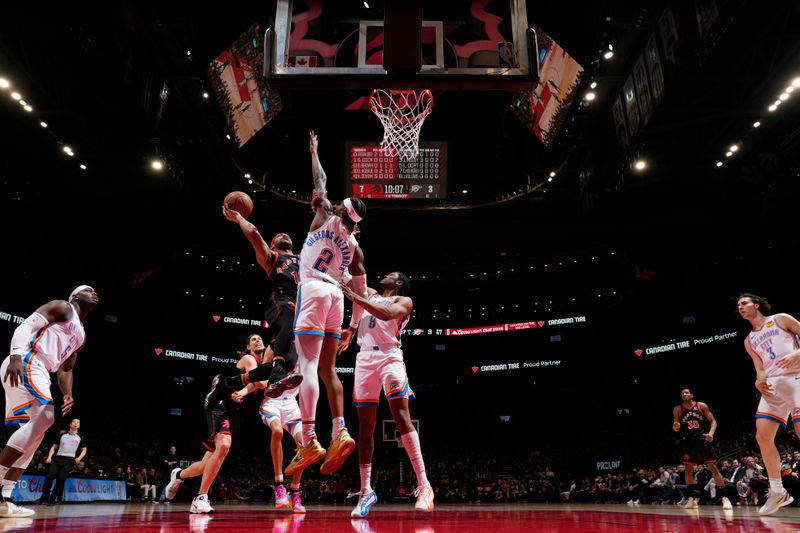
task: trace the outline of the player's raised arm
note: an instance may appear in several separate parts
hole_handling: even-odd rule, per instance
[[[271,249],[258,230],[256,226],[243,217],[240,213],[223,205],[222,210],[224,217],[230,221],[238,224],[241,230],[255,251],[257,262],[265,271],[269,272],[276,255]]]
[[[311,202],[315,212],[315,216],[312,222],[310,231],[314,231],[320,227],[330,215],[331,211],[331,204],[327,197],[327,177],[319,159],[318,150],[318,141],[315,134],[312,130],[309,135],[309,150],[311,157],[311,167],[314,186],[314,193],[315,199]]]

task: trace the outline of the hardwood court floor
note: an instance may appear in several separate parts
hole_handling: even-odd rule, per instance
[[[32,506],[36,513],[33,518],[0,519],[0,531],[117,532],[151,533],[204,532],[242,532],[253,531],[279,533],[443,533],[592,532],[613,533],[715,531],[742,532],[772,531],[777,532],[800,531],[800,508],[784,508],[772,517],[761,518],[753,507],[738,507],[726,513],[719,507],[702,507],[698,510],[686,510],[673,506],[579,505],[438,505],[432,514],[416,513],[407,505],[377,504],[367,519],[350,519],[351,506],[309,505],[305,515],[298,515],[257,504],[215,504],[216,513],[208,515],[190,515],[187,504],[127,504],[91,503],[50,507]]]

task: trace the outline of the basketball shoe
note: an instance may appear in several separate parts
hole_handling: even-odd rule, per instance
[[[351,438],[347,429],[343,428],[336,439],[332,440],[324,461],[320,468],[321,474],[330,474],[339,470],[348,456],[352,453],[355,448],[355,441]]]
[[[363,518],[368,515],[372,506],[378,501],[377,496],[373,489],[365,493],[362,491],[357,493],[353,493],[352,496],[359,495],[359,499],[357,504],[351,512],[351,517],[356,518]]]
[[[414,509],[418,511],[431,512],[434,507],[434,491],[430,485],[423,486],[425,487],[420,486],[413,492],[417,497]]]
[[[279,509],[291,506],[286,490],[283,484],[278,484],[275,489],[275,508]]]
[[[326,456],[326,451],[319,443],[316,439],[312,439],[311,443],[305,447],[298,447],[297,451],[291,462],[284,471],[284,476],[292,476],[295,472],[302,471],[312,464],[319,461]]]

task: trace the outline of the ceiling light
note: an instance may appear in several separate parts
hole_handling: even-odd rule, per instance
[[[248,184],[252,184],[253,183],[252,179],[248,179]]]
[[[647,166],[646,162],[643,160],[637,160],[634,164],[634,168],[637,170],[644,170]]]
[[[784,90],[785,93],[789,93],[789,94],[793,92],[795,88],[794,86],[790,85]]]
[[[720,167],[723,166],[723,162],[721,161],[719,161],[716,163],[716,167]]]
[[[554,181],[553,180],[553,178],[552,177],[548,177],[547,181],[550,182]]]
[[[46,122],[42,121],[41,120],[40,125],[43,128],[47,128],[48,126],[48,124]]]
[[[467,189],[463,189],[462,192],[462,194],[467,194],[468,192],[468,190]]]
[[[596,94],[592,91],[590,91],[585,94],[584,99],[589,102],[593,101],[596,97]]]
[[[7,89],[10,87],[10,83],[7,79],[3,78],[0,78],[0,89]]]
[[[86,170],[87,168],[88,167],[84,164],[81,164],[79,165],[82,170]]]
[[[788,99],[790,95],[786,91],[779,96],[779,100],[784,101]]]
[[[756,128],[760,127],[761,123],[759,121],[755,121],[757,122],[754,122],[752,126],[755,128]]]
[[[607,60],[612,58],[614,54],[613,51],[610,50],[603,54],[604,59],[608,59]]]
[[[191,51],[189,50],[187,50],[186,54],[189,58],[191,55]]]
[[[74,153],[71,147],[66,145],[62,147],[62,150],[69,155],[73,157]]]
[[[775,100],[777,101],[773,102],[773,105],[777,106],[776,107],[781,105],[782,103],[782,101],[780,100]]]
[[[25,106],[28,105],[26,101],[24,100],[19,100],[19,102],[21,106]]]
[[[22,98],[20,94],[17,92],[13,92],[12,91],[11,96],[14,100],[19,100]]]
[[[777,109],[777,106],[773,105],[771,105],[768,107],[768,111],[772,112]]]
[[[226,139],[230,140],[231,138],[230,134],[226,134]]]
[[[800,87],[800,77],[796,78],[792,81],[792,86],[796,88]]]
[[[729,157],[734,153],[730,151],[726,152],[725,155],[727,157]]]
[[[555,171],[551,171],[549,175],[551,178],[556,176],[556,172]]]
[[[202,96],[204,99],[208,99],[209,97],[209,93],[205,91],[203,93],[202,91]]]
[[[365,8],[369,9],[369,5],[367,1],[364,1],[363,4]]]
[[[163,164],[161,161],[157,160],[152,160],[150,164],[151,168],[154,170],[159,171],[163,169]]]
[[[734,145],[736,144],[729,146],[729,150],[732,152],[734,152],[738,151],[739,148],[738,145]]]
[[[27,112],[32,112],[33,110],[32,106],[28,105],[25,105],[24,108]]]
[[[598,82],[595,81],[591,82],[590,87],[591,88],[593,89],[597,87],[597,83]]]

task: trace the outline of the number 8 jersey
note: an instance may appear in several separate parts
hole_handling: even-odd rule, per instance
[[[337,285],[343,274],[351,262],[358,243],[339,216],[332,215],[316,230],[309,232],[304,242],[300,257],[300,281],[306,281],[313,278],[322,279],[333,283]]]
[[[796,373],[795,369],[782,369],[776,366],[777,362],[787,355],[797,350],[800,345],[796,336],[780,327],[774,314],[766,318],[766,322],[760,329],[752,331],[748,338],[752,349],[760,358],[765,371],[766,377]]]

